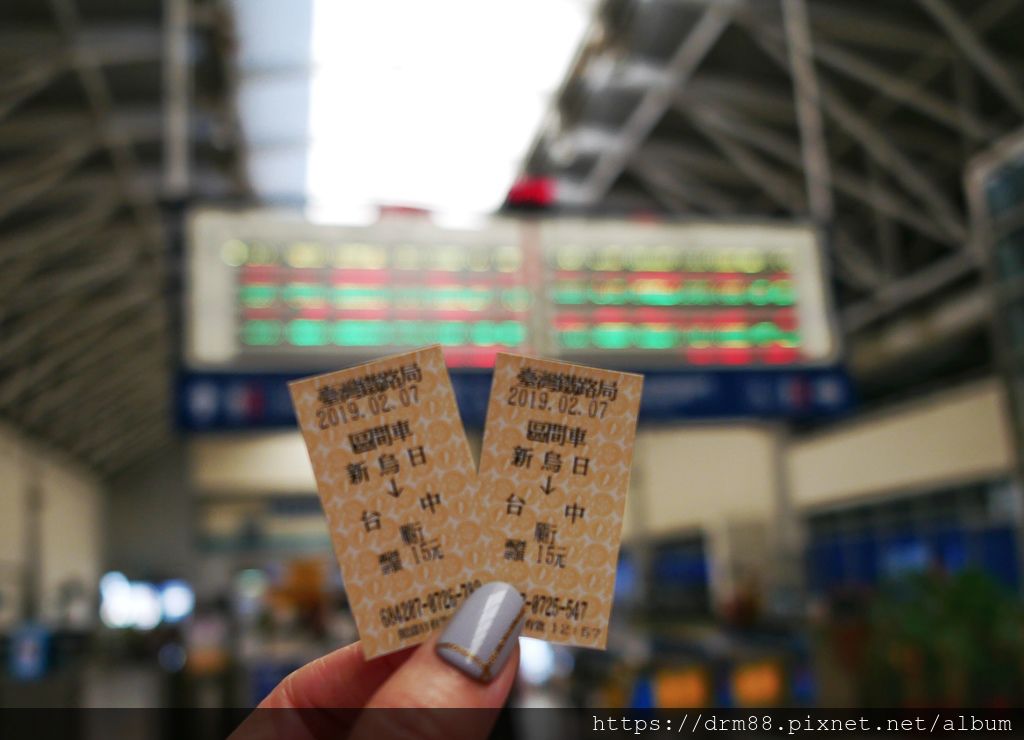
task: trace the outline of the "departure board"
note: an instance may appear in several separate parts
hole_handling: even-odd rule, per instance
[[[314,224],[290,215],[264,211],[237,213],[207,210],[193,214],[190,225],[185,360],[190,368],[256,371],[316,370],[341,366],[424,345],[442,344],[450,367],[491,368],[497,351],[514,351],[626,369],[705,367],[760,368],[829,364],[837,353],[816,231],[805,225],[778,223],[651,223],[592,219],[492,220],[474,229],[445,229],[424,218],[388,218],[372,225],[353,227]]]
[[[401,219],[362,228],[331,227],[256,215],[229,216],[214,213],[201,215],[193,224],[196,245],[207,252],[193,263],[192,279],[199,289],[191,306],[192,359],[200,366],[228,364],[250,368],[329,367],[334,357],[357,361],[403,349],[432,344],[444,345],[449,365],[467,367],[490,367],[497,352],[528,347],[530,312],[533,297],[525,282],[527,274],[515,224],[495,222],[480,230],[444,230],[420,219]]]
[[[648,368],[666,365],[772,366],[814,363],[832,356],[834,349],[816,235],[807,227],[693,223],[673,225],[591,221],[552,221],[544,224],[542,239],[548,271],[548,302],[557,355],[577,362],[613,356],[625,364]]]

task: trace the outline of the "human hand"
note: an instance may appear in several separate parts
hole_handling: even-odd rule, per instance
[[[358,642],[307,664],[284,679],[231,736],[236,740],[253,740],[264,737],[286,737],[290,740],[315,740],[344,737],[381,739],[395,737],[440,740],[486,738],[512,687],[519,662],[518,637],[524,617],[523,599],[513,586],[498,582],[486,584],[473,593],[453,616],[443,633],[420,646],[366,661]],[[454,712],[457,708],[477,711]],[[292,710],[284,712],[269,712],[263,710]]]

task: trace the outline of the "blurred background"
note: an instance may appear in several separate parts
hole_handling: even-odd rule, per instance
[[[252,706],[295,666],[357,637],[284,381],[424,344],[443,343],[472,445],[478,450],[494,352],[506,349],[647,373],[608,652],[592,652],[525,640],[516,706],[1005,706],[1024,702],[1020,457],[1024,351],[1024,0],[580,0],[332,2],[328,0],[5,0],[0,7],[0,675],[0,706]]]

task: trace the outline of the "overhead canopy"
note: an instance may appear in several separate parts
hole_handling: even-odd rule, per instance
[[[123,3],[115,0],[4,0],[0,7],[0,200],[0,415],[27,433],[67,451],[103,472],[112,472],[159,449],[171,438],[170,389],[176,348],[167,295],[178,291],[173,249],[170,253],[161,202],[173,203],[183,197],[215,197],[245,193],[246,180],[239,156],[227,53],[231,21],[215,4],[176,0]]]
[[[534,143],[519,154],[505,147],[501,155],[510,176],[515,158],[524,157],[521,173],[551,175],[565,206],[593,211],[812,218],[828,226],[830,260],[845,327],[850,334],[887,324],[895,314],[971,288],[977,282],[978,256],[970,250],[970,227],[962,186],[965,163],[1024,120],[1024,3],[1020,0],[915,0],[868,3],[860,0],[607,0],[597,4],[595,16],[546,115],[538,104]],[[110,474],[148,456],[170,440],[171,375],[180,345],[170,307],[181,306],[176,203],[258,194],[272,201],[303,202],[316,176],[305,168],[317,138],[309,99],[287,115],[262,92],[295,77],[299,89],[313,90],[314,2],[283,3],[296,22],[265,37],[288,41],[288,48],[247,46],[260,13],[241,9],[273,5],[249,0],[226,4],[209,0],[7,0],[0,4],[0,347],[0,418]],[[493,78],[479,72],[489,64],[481,55],[464,58],[477,84],[465,97],[492,106],[519,67],[532,72],[531,39],[552,36],[520,27],[519,59]],[[420,105],[400,125],[419,132],[425,114],[442,120],[451,111]],[[590,0],[564,0],[559,15],[573,44],[571,19]],[[475,35],[456,15],[439,15],[436,21]],[[543,95],[553,82],[537,75],[530,94]],[[435,27],[423,22],[415,32],[435,41]],[[381,112],[372,105],[356,113],[371,122]],[[336,120],[338,142],[349,134],[342,114]],[[543,3],[524,3],[544,25]],[[480,134],[502,137],[508,132],[494,128]],[[439,182],[452,174],[432,171]]]
[[[831,258],[846,329],[855,332],[899,310],[971,281],[979,263],[969,248],[969,221],[962,187],[968,159],[1024,122],[1024,58],[1019,47],[1024,29],[1024,4],[1016,0],[924,0],[871,4],[858,0],[608,0],[603,3],[532,148],[525,171],[557,177],[563,204],[592,210],[650,210],[672,214],[759,215],[813,218],[831,226]]]

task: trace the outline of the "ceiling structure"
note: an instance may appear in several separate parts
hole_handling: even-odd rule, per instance
[[[647,210],[675,215],[807,218],[824,226],[843,329],[851,337],[869,334],[898,313],[960,292],[977,280],[978,256],[970,247],[970,225],[963,192],[963,173],[970,158],[1024,123],[1024,4],[1018,0],[903,0],[896,2],[853,0],[609,0],[603,3],[526,160],[526,173],[556,177],[563,206],[588,210]]]
[[[961,181],[969,158],[1024,122],[1024,0],[604,0],[525,159],[525,171],[557,178],[564,207],[586,211],[650,211],[672,215],[808,218],[824,225],[842,325],[858,346],[886,345],[885,332],[911,328],[936,346],[955,347],[920,328],[969,323],[984,313]],[[256,99],[238,88],[310,73],[290,46],[281,58],[247,59],[238,46],[234,3],[212,0],[7,0],[0,4],[0,294],[0,418],[109,475],[151,455],[172,440],[172,387],[179,346],[175,315],[180,303],[180,203],[253,196],[255,174],[280,184],[280,160],[307,146],[304,119],[241,121]],[[293,166],[295,183],[306,178]]]
[[[119,2],[115,0],[6,0],[0,4],[0,226],[0,417],[37,439],[69,453],[101,473],[111,473],[162,448],[172,438],[171,392],[177,347],[171,307],[177,279],[168,256],[174,203],[183,199],[245,194],[247,184],[232,96],[230,16],[214,5],[186,0]]]

